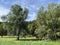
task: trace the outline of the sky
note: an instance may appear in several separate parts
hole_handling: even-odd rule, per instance
[[[35,20],[37,16],[37,14],[39,10],[40,7],[42,6],[46,7],[49,3],[56,3],[60,4],[60,0],[0,0],[0,21],[2,21],[1,18],[1,16],[6,15],[8,14],[12,5],[17,4],[21,6],[23,7],[21,8],[25,8],[25,7],[29,9],[29,11],[28,16],[26,20],[29,21]]]

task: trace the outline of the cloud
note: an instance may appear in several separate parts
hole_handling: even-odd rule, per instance
[[[5,15],[7,15],[9,11],[10,10],[4,7],[0,6],[0,16]]]
[[[2,4],[0,4],[1,5],[4,5],[2,6],[1,6],[0,7],[0,15],[3,16],[1,15],[6,15],[9,11],[10,10],[4,7],[3,6],[6,6],[9,8],[10,6],[16,4],[20,5],[24,8],[25,7],[27,7],[29,11],[28,18],[26,19],[31,20],[37,19],[36,18],[36,14],[38,11],[40,7],[41,6],[42,6],[46,7],[49,3],[54,2],[55,4],[55,2],[59,4],[60,4],[60,0],[0,0],[0,2],[2,2]]]
[[[27,19],[25,20],[28,21],[32,21],[36,19],[37,17],[36,18],[36,13],[31,13],[33,14],[29,14]]]
[[[6,15],[8,14],[10,10],[0,5],[0,21],[2,21],[1,18],[1,16]]]
[[[32,8],[36,8],[36,5],[31,5]]]

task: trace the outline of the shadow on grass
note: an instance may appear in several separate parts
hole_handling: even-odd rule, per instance
[[[40,41],[42,39],[19,39],[19,41]]]

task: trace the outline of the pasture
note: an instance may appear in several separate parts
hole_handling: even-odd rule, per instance
[[[50,41],[44,40],[40,41],[40,40],[35,41],[31,41],[30,39],[30,41],[26,40],[27,41],[21,40],[17,41],[16,38],[0,38],[0,45],[60,45],[60,41]]]

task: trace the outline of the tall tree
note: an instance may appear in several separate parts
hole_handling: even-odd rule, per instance
[[[27,18],[28,13],[28,9],[26,7],[23,11],[22,7],[16,4],[14,5],[13,6],[12,4],[11,9],[7,16],[6,15],[7,19],[6,17],[8,23],[12,23],[17,29],[17,40],[19,40],[19,35],[21,31],[22,27],[21,28],[22,24],[23,23],[24,23],[26,18]]]
[[[59,17],[60,19],[59,13],[60,15],[59,11],[60,13],[60,6],[56,4],[52,3],[50,5],[49,3],[47,10],[43,10],[43,6],[42,9],[41,7],[38,13],[37,23],[38,27],[36,30],[36,34],[37,33],[39,38],[45,38],[46,37],[53,40],[54,38],[54,40],[58,38],[57,37],[59,34],[60,31],[57,30],[59,30],[60,26],[59,21],[60,23]],[[58,35],[57,34],[58,31]]]

